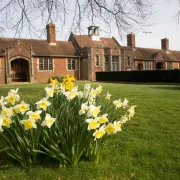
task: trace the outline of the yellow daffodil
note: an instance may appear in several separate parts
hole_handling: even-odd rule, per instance
[[[114,133],[112,134],[116,133],[116,126],[115,128],[114,124],[110,123],[105,127],[105,132],[106,130],[107,134],[111,134]]]
[[[41,100],[35,103],[37,105],[37,109],[41,109],[46,110],[49,105],[50,107],[51,103],[46,99],[48,98],[42,98]]]
[[[100,124],[104,124],[104,123],[108,122],[108,117],[107,119],[108,114],[103,114],[102,116],[98,117],[98,120]]]
[[[116,109],[122,107],[123,103],[122,104],[121,99],[113,101],[114,106],[115,104]]]
[[[26,130],[34,128],[37,128],[35,121],[32,119],[26,119],[28,120],[23,120],[20,122],[24,125],[25,129]]]
[[[98,106],[91,105],[90,104],[89,109],[87,113],[87,117],[97,117],[100,112],[100,106],[96,107]]]
[[[56,88],[58,83],[58,81],[59,80],[50,78],[50,80],[52,88]]]
[[[86,122],[89,123],[88,128],[88,130],[95,129],[97,129],[100,125],[98,121],[96,120],[98,119],[87,119]]]
[[[29,106],[31,105],[25,103],[23,100],[18,106],[19,108],[20,113],[23,114],[28,110],[29,110]]]
[[[42,122],[41,126],[47,126],[48,128],[52,128],[51,127],[55,121],[57,119],[52,117],[51,116],[50,114],[46,114],[45,120]]]
[[[26,113],[29,117],[29,119],[32,119],[36,121],[36,120],[40,119],[40,115],[42,112],[43,111],[39,110],[34,112],[33,111],[29,111]]]
[[[81,108],[80,112],[79,110],[79,115],[85,114],[88,110],[89,108],[87,105],[87,103],[82,103]]]
[[[112,95],[108,93],[107,94],[105,98],[105,99],[110,100],[110,99]]]
[[[94,140],[102,138],[104,136],[105,132],[104,126],[101,126],[100,128],[93,133],[93,136],[96,138]]]
[[[54,92],[54,88],[50,87],[51,88],[47,87],[45,89],[47,97],[53,97]]]

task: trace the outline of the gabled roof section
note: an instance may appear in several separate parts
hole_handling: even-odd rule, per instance
[[[56,46],[48,45],[50,44],[46,41],[48,40],[42,40],[24,39],[6,38],[0,38],[0,54],[1,54],[5,51],[7,47],[14,48],[17,44],[19,42],[23,43],[25,47],[26,47],[33,50],[33,56],[61,56],[59,57],[65,56],[69,57],[78,56],[78,55],[74,46],[72,42],[70,41],[57,41]]]
[[[100,37],[100,41],[95,41],[91,40],[91,37],[87,35],[74,35],[73,33],[73,35],[76,40],[78,44],[81,48],[90,47],[94,47],[109,48],[120,48],[119,42],[118,44],[114,37],[112,38],[110,38]]]
[[[141,60],[145,59],[160,60],[180,60],[180,51],[168,50],[168,51],[160,49],[143,48],[136,47],[135,49],[136,59],[143,59]]]

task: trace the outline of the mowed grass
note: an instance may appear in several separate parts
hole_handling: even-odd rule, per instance
[[[77,168],[59,167],[58,163],[47,157],[41,157],[40,163],[32,167],[23,169],[4,154],[0,154],[0,180],[15,180],[66,180],[70,179],[77,180],[115,180],[124,180],[128,179],[139,180],[149,180],[153,179],[172,180],[176,180],[180,179],[180,84],[131,84],[109,83],[87,82],[95,86],[99,84],[104,86],[103,91],[105,94],[108,90],[112,95],[113,99],[126,98],[129,100],[131,105],[137,104],[136,113],[134,118],[123,126],[123,131],[115,135],[110,136],[104,147],[99,164],[88,162],[80,162]],[[45,84],[26,84],[22,85],[10,85],[0,86],[0,95],[6,95],[9,89],[19,87],[25,101],[33,102],[38,100],[43,96]],[[82,88],[85,82],[78,82],[77,84]],[[1,148],[4,145],[0,144]]]

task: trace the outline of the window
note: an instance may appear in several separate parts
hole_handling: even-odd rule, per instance
[[[127,66],[130,67],[131,65],[131,61],[130,57],[127,57]]]
[[[167,69],[173,69],[173,63],[171,62],[167,62]]]
[[[67,67],[69,71],[75,70],[75,59],[74,58],[69,58],[71,59],[68,59],[67,63],[68,61],[67,66]]]
[[[137,70],[143,70],[143,63],[141,62],[142,63],[138,63]]]
[[[52,71],[53,69],[53,63],[52,58],[45,57],[43,58],[39,58],[39,70],[46,71]]]
[[[99,55],[96,55],[95,58],[95,66],[98,67],[100,66],[99,57]]]
[[[112,71],[118,71],[119,69],[119,65],[118,56],[112,56]]]
[[[105,56],[104,59],[105,57],[105,71],[110,71],[110,61],[109,56]]]
[[[152,62],[150,61],[145,61],[144,66],[144,70],[152,70]]]

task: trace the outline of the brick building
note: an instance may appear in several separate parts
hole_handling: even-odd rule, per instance
[[[169,50],[169,40],[166,38],[161,40],[162,49],[139,48],[135,46],[135,34],[132,33],[127,35],[127,46],[121,46],[115,38],[106,38],[100,37],[98,26],[92,26],[88,27],[88,35],[76,35],[71,33],[68,41],[57,41],[56,38],[55,24],[49,24],[46,26],[47,30],[47,40],[20,39],[6,38],[0,38],[0,83],[10,83],[18,81],[33,82],[47,82],[48,78],[52,76],[56,76],[68,74],[74,75],[79,80],[96,80],[95,76],[97,71],[112,71],[143,70],[166,69],[175,69],[180,68],[180,51],[175,51]]]

